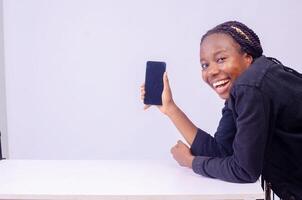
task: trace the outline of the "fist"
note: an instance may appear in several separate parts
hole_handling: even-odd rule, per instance
[[[192,164],[194,157],[191,153],[191,152],[188,146],[181,141],[179,140],[176,145],[171,148],[171,152],[173,157],[181,166],[186,167],[192,168]]]

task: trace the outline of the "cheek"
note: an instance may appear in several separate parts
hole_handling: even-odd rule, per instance
[[[236,80],[236,79],[246,70],[241,67],[239,67],[234,69],[230,72],[232,79]]]
[[[234,80],[237,79],[240,74],[241,74],[243,70],[240,64],[236,63],[232,63],[232,64],[225,66],[224,71],[227,75],[228,74],[229,77]]]
[[[248,67],[248,65],[242,58],[238,58],[235,60],[232,61],[234,62],[228,63],[230,64],[226,66],[225,71],[226,73],[230,75],[230,77],[234,80],[238,78]]]
[[[207,73],[206,72],[202,70],[201,72],[201,76],[204,82],[207,82]]]

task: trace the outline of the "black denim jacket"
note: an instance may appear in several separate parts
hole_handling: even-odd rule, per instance
[[[225,106],[222,111],[222,117],[214,137],[199,129],[191,147],[192,154],[196,156],[193,162],[193,172],[206,176],[220,179],[231,182],[245,183],[258,181],[260,174],[267,181],[271,183],[273,189],[278,196],[285,198],[289,195],[293,195],[298,199],[302,199],[302,76],[297,72],[284,66],[276,60],[262,56],[255,60],[251,66],[242,74],[238,77],[233,86],[230,93],[230,98],[226,101]]]

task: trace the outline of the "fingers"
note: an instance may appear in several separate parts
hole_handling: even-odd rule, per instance
[[[144,83],[140,86],[141,100],[144,100],[145,98],[145,92],[146,94],[145,89],[145,83]],[[150,107],[152,106],[150,105],[144,105],[144,108],[142,109],[146,110]]]
[[[186,144],[180,140],[178,140],[176,146],[176,147],[180,147],[185,145],[186,147]]]
[[[179,165],[184,166],[185,166],[185,165],[182,158],[181,157],[179,150],[178,144],[176,144],[176,145],[172,147],[170,151],[173,157],[178,163]]]
[[[186,146],[185,143],[180,140],[178,140],[176,144],[172,147],[170,151],[172,154],[178,149],[184,147],[182,146]]]
[[[180,145],[185,144],[180,140],[178,140],[176,145],[174,145],[171,149],[170,151],[173,155],[173,151],[174,153],[178,147],[179,149]]]
[[[144,100],[145,94],[145,84],[142,84],[140,87],[141,99]]]
[[[179,147],[179,143],[177,143],[181,140],[176,141],[178,142],[170,149],[170,151],[173,155],[174,153],[177,149]]]
[[[174,155],[174,153],[176,150],[176,145],[174,146],[170,149],[170,153]]]
[[[180,144],[178,145],[184,144],[180,139],[179,141],[178,139],[177,144]]]
[[[165,72],[163,76],[164,90],[169,89],[170,89],[169,80],[168,79],[167,72]]]
[[[145,83],[144,83],[140,86],[141,100],[144,100],[145,98],[145,92],[146,94],[145,89]],[[146,110],[150,107],[152,106],[150,105],[144,105],[144,110]]]
[[[141,100],[144,100],[145,98],[145,91],[141,91]]]
[[[141,100],[144,100],[145,96],[145,92],[146,94],[145,89],[145,84],[142,84],[140,87]]]
[[[152,106],[150,105],[144,105],[144,110],[146,110],[150,107]]]

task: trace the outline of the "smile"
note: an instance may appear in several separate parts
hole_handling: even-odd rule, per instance
[[[230,80],[229,79],[225,79],[223,80],[222,80],[215,82],[212,84],[214,88],[217,88],[225,86],[226,84],[230,82]]]
[[[230,83],[231,85],[231,80],[229,79],[223,79],[218,81],[217,81],[212,84],[213,87],[216,92],[220,95],[222,95],[228,92],[229,91]]]

